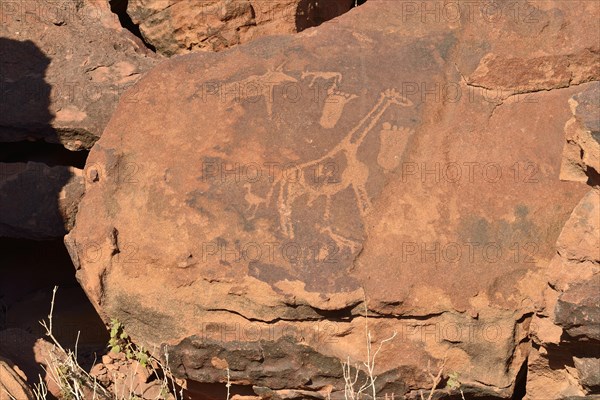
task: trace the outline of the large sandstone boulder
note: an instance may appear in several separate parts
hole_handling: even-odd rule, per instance
[[[117,104],[121,93],[138,80],[145,71],[156,64],[157,58],[144,47],[139,40],[120,26],[117,17],[113,14],[104,0],[81,1],[63,0],[52,0],[3,2],[0,29],[0,142],[10,142],[42,139],[48,142],[61,143],[70,150],[89,149],[101,134]]]
[[[88,159],[86,189],[74,228],[66,239],[80,282],[104,319],[118,318],[134,339],[161,356],[159,345],[167,345],[172,368],[178,376],[198,382],[225,382],[228,367],[234,384],[253,385],[256,394],[268,399],[273,390],[293,390],[343,398],[344,382],[340,359],[368,363],[366,336],[372,340],[372,350],[383,346],[375,363],[377,392],[412,398],[431,385],[426,366],[446,359],[444,377],[457,373],[466,397],[509,398],[523,389],[530,348],[529,327],[545,282],[539,276],[552,258],[561,228],[587,189],[581,184],[559,181],[564,125],[572,117],[568,99],[600,78],[596,56],[599,44],[588,34],[597,24],[581,16],[598,15],[598,3],[535,2],[533,22],[507,17],[491,22],[478,13],[469,18],[427,20],[418,8],[397,7],[389,1],[371,1],[334,21],[296,35],[258,40],[223,53],[192,54],[174,58],[155,68],[127,93]]]
[[[109,0],[114,7],[126,13],[138,27],[144,39],[160,53],[168,56],[195,51],[217,51],[264,36],[297,32],[309,27],[314,26],[345,13],[355,4],[355,0],[329,0],[325,1],[307,0],[129,0]]]

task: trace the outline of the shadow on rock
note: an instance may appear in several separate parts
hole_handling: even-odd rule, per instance
[[[83,356],[103,349],[107,339],[104,326],[75,279],[74,268],[62,241],[63,237],[73,225],[78,202],[84,191],[82,170],[88,151],[72,152],[64,149],[52,124],[54,116],[50,109],[53,91],[45,78],[51,59],[32,42],[0,38],[0,355],[8,357],[26,373],[29,383],[37,382],[37,374],[41,372],[37,364],[34,343],[44,335],[38,321],[47,317],[50,306],[53,285],[60,285],[54,312],[56,330],[55,335],[68,347],[74,346],[79,330],[81,334],[79,345]]]

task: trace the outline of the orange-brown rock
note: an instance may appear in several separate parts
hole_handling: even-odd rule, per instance
[[[86,168],[91,174],[74,228],[66,238],[79,280],[104,319],[118,318],[133,338],[148,347],[166,344],[173,369],[179,377],[199,382],[226,382],[228,367],[234,384],[252,385],[257,395],[267,398],[275,391],[331,391],[331,398],[343,398],[344,383],[340,361],[367,362],[366,321],[375,349],[383,345],[375,364],[377,393],[413,398],[431,385],[426,365],[446,359],[444,376],[457,372],[466,397],[509,398],[523,389],[530,350],[529,327],[546,282],[540,277],[554,255],[560,230],[587,188],[580,184],[559,180],[565,125],[572,115],[568,100],[600,78],[597,63],[598,44],[589,33],[598,23],[581,17],[599,14],[596,2],[532,2],[516,20],[508,14],[494,22],[477,13],[470,18],[428,20],[420,8],[397,7],[389,1],[371,1],[334,21],[296,35],[260,39],[222,53],[192,54],[171,59],[155,68],[126,93],[100,141],[92,149]]]
[[[600,96],[600,82],[570,99],[570,104],[573,116],[567,123],[565,127],[566,141],[564,149],[561,171],[561,180],[585,182],[596,186],[600,185],[600,110],[598,103]]]
[[[122,28],[104,0],[77,1],[65,0],[53,1],[42,0],[2,2],[0,33],[0,142],[13,142],[27,140],[43,140],[54,143],[60,143],[71,150],[89,149],[101,134],[117,104],[121,94],[141,77],[142,73],[156,64],[156,58],[139,44],[139,40]]]
[[[168,56],[195,51],[219,51],[241,43],[245,43],[262,36],[292,33],[314,26],[340,15],[352,8],[355,0],[329,0],[325,1],[305,0],[132,0],[128,1],[118,0],[110,0],[114,6],[124,8],[131,19],[138,26],[145,40],[159,52]]]
[[[26,377],[22,371],[10,360],[0,356],[0,400],[10,400],[14,399],[25,400],[34,400],[35,398],[31,388],[26,383]]]

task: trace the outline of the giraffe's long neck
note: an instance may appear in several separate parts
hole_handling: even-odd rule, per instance
[[[373,108],[344,138],[344,139],[328,152],[319,158],[299,165],[298,167],[303,168],[307,166],[313,165],[329,158],[333,156],[341,151],[355,153],[357,148],[358,148],[368,133],[387,109],[391,103],[390,99],[387,96],[381,95],[378,101]]]
[[[349,137],[349,144],[358,146],[362,143],[366,136],[379,120],[380,118],[390,105],[391,103],[389,99],[385,96],[381,96],[378,102],[368,115],[360,121],[358,125],[350,132]]]

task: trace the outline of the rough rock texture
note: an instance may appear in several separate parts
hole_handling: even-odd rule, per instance
[[[154,400],[159,399],[176,400],[172,394],[173,390],[173,382],[169,381],[163,381],[161,376],[157,376],[156,371],[161,371],[161,368],[155,360],[150,360],[147,364],[143,364],[134,358],[127,357],[126,353],[109,351],[94,365],[89,374],[104,386],[110,393],[114,393],[117,397],[121,397],[125,394],[133,396],[137,399],[144,400]],[[183,396],[177,398],[189,399],[185,390],[178,386],[176,386],[178,393],[182,392]]]
[[[583,337],[589,340],[595,340],[600,341],[600,297],[599,284],[600,274],[592,277],[589,281],[579,283],[570,287],[560,295],[555,310],[555,316],[557,324],[560,325],[569,336],[574,338]],[[600,218],[600,212],[593,215]],[[594,192],[595,197],[600,195],[598,192]],[[599,209],[597,203],[595,209]],[[600,233],[599,229],[596,233]]]
[[[600,329],[600,192],[593,188],[580,202],[561,232],[557,245],[558,253],[549,265],[545,277],[547,283],[543,298],[539,301],[538,310],[531,323],[534,346],[530,355],[527,390],[529,399],[548,398],[562,399],[570,396],[600,393]]]
[[[73,167],[59,166],[50,167],[42,163],[31,162],[27,163],[0,163],[0,229],[0,237],[24,238],[40,240],[64,236],[73,227],[78,204],[83,194],[84,186],[83,171]]]
[[[561,171],[561,179],[587,182],[594,186],[581,200],[564,226],[557,242],[557,253],[539,280],[544,284],[543,295],[537,300],[537,311],[532,320],[532,334],[534,345],[529,357],[527,391],[529,399],[548,398],[562,399],[571,396],[580,396],[600,393],[600,190],[597,178],[599,150],[593,131],[597,133],[600,122],[597,106],[600,102],[599,84],[594,84],[568,99],[574,116],[565,125],[566,142]]]
[[[32,334],[27,330],[14,328],[0,330],[0,354],[4,355],[11,360],[23,371],[22,377],[30,387],[40,384],[40,375],[47,386],[51,398],[64,398],[60,388],[56,381],[56,365],[52,364],[57,360],[64,360],[67,356],[58,347],[42,338]],[[97,362],[96,357],[100,348],[96,347],[96,353],[88,354],[85,345],[78,347],[79,361],[82,368],[91,368],[92,363]],[[71,331],[69,340],[64,342],[65,338],[62,334],[60,339],[66,348],[74,349],[77,338],[77,331]],[[64,320],[54,325],[53,329],[58,332],[64,332]],[[27,397],[17,397],[17,399],[27,399]],[[93,398],[90,392],[90,396],[85,398]],[[0,399],[4,400],[1,394]]]
[[[103,0],[83,1],[64,0],[56,1],[37,1],[2,2],[2,22],[0,26],[0,142],[12,142],[25,140],[42,139],[48,142],[59,143],[72,150],[89,149],[101,134],[117,104],[121,93],[138,80],[144,71],[155,65],[157,59],[131,34],[120,26],[116,16],[109,11],[108,4]]]
[[[446,360],[444,376],[457,371],[466,397],[508,398],[523,388],[530,349],[529,327],[545,282],[539,278],[554,255],[556,240],[570,213],[588,189],[581,184],[559,181],[564,126],[572,116],[568,100],[600,78],[597,40],[589,34],[598,23],[582,16],[599,15],[597,2],[534,2],[535,21],[509,18],[491,22],[481,17],[423,22],[423,17],[387,1],[371,1],[332,22],[296,35],[257,40],[223,53],[192,54],[171,59],[154,69],[125,96],[102,137],[90,153],[87,168],[96,179],[88,181],[75,226],[66,239],[80,282],[104,319],[119,318],[134,339],[147,346],[168,344],[171,363],[178,376],[201,382],[225,382],[227,365],[234,383],[254,385],[256,394],[267,399],[271,390],[332,391],[332,398],[344,397],[341,360],[366,361],[364,298],[368,304],[368,325],[375,349],[384,344],[375,364],[378,393],[414,398],[431,384],[425,367]]]
[[[561,180],[587,182],[592,185],[600,185],[600,84],[597,84],[573,97],[570,101],[573,116],[567,123],[565,127],[566,141],[564,150],[563,163],[561,169]]]
[[[11,361],[0,356],[0,400],[10,400],[14,399],[25,400],[34,400],[35,398],[31,389],[25,382],[26,377],[22,371]]]
[[[110,0],[113,4],[123,7],[123,3],[127,4],[127,13],[140,30],[145,40],[159,52],[168,56],[195,51],[217,51],[267,35],[293,33],[329,20],[346,12],[354,5],[355,0],[329,0],[325,1],[305,0],[128,0]]]

